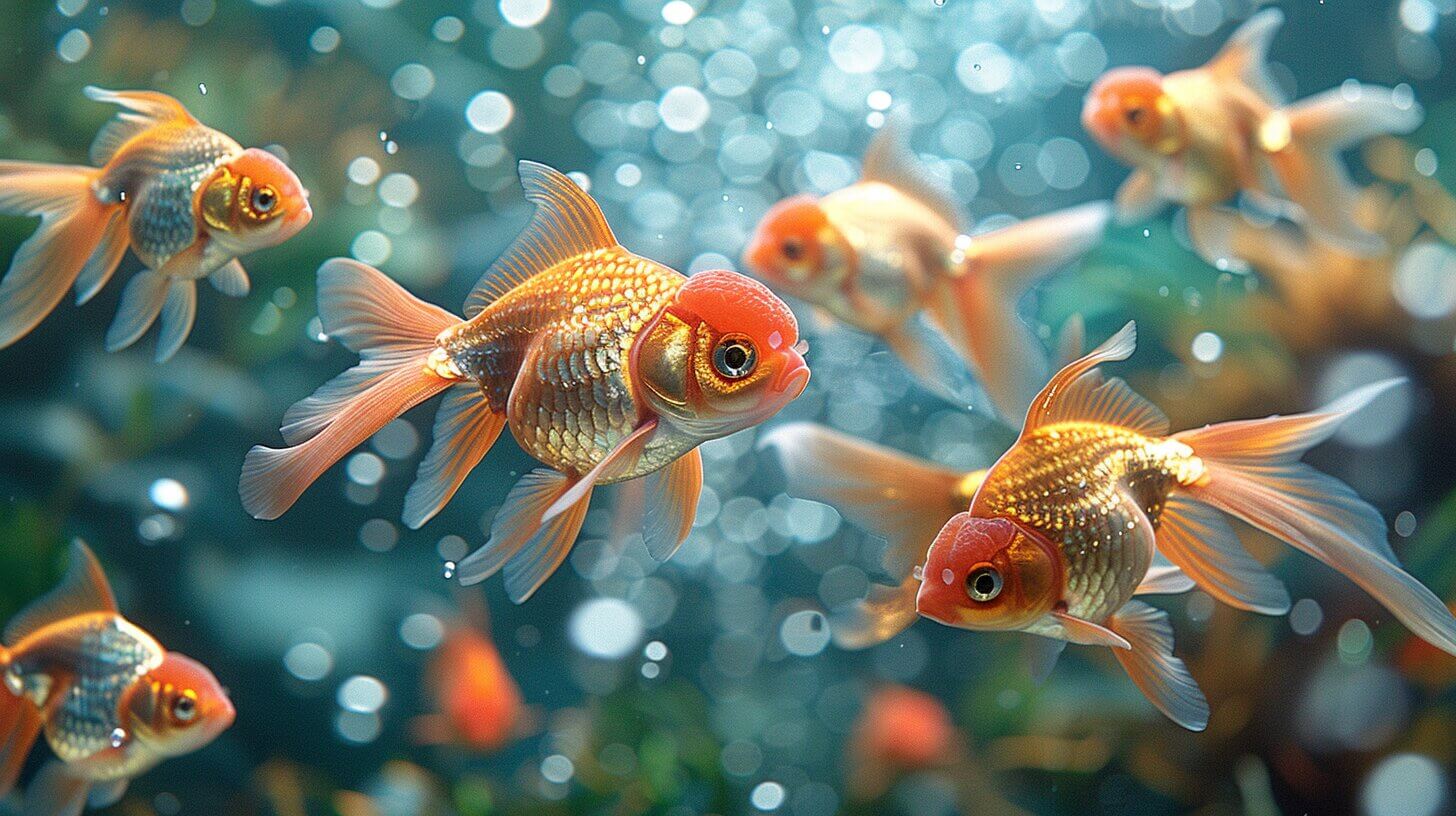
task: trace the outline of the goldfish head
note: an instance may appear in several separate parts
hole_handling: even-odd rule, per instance
[[[203,185],[199,203],[200,213],[212,236],[238,255],[278,244],[293,236],[311,220],[312,213],[306,192],[294,172],[277,157],[261,149],[250,148],[231,161],[219,166]]]
[[[1053,611],[1063,592],[1062,556],[1045,536],[1018,522],[1004,518],[978,518],[962,512],[947,522],[929,549],[916,602],[920,614],[947,625],[976,630],[1018,630]]]
[[[1172,99],[1164,91],[1162,74],[1150,68],[1130,67],[1111,70],[1094,84],[1084,103],[1082,121],[1085,128],[1108,152],[1134,164],[1156,157],[1173,155],[1181,150],[1187,142],[1183,122]]]
[[[647,404],[656,414],[678,428],[703,439],[715,438],[752,426],[772,416],[805,389],[810,373],[803,357],[806,347],[799,342],[797,323],[789,308],[763,285],[733,271],[708,271],[691,276],[666,308],[642,334],[633,352],[635,379]]]
[[[211,672],[196,661],[170,651],[156,668],[139,678],[124,701],[130,735],[161,756],[178,756],[197,750],[208,744],[231,725],[235,717],[235,710],[225,691]]]
[[[821,299],[820,294],[838,287],[849,273],[852,255],[850,246],[841,232],[830,222],[818,201],[807,195],[800,195],[782,201],[769,210],[760,223],[745,252],[746,263],[757,276],[791,295],[813,301]]]

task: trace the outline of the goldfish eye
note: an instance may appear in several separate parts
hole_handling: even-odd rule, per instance
[[[262,214],[270,213],[278,204],[278,195],[272,187],[264,185],[259,187],[253,192],[250,203],[252,209],[256,212]]]
[[[805,249],[803,242],[798,237],[789,237],[782,240],[780,250],[786,260],[794,263],[804,257]]]
[[[185,724],[194,720],[197,715],[197,705],[195,697],[189,692],[178,696],[173,702],[171,708],[171,716],[176,722]]]
[[[1129,126],[1136,128],[1141,125],[1147,114],[1147,109],[1140,106],[1135,106],[1127,109],[1124,114]]]
[[[992,600],[998,596],[1003,586],[1003,579],[998,570],[990,566],[985,566],[974,570],[969,573],[966,580],[967,593],[972,600],[979,602],[986,602]]]
[[[720,341],[713,352],[713,364],[716,371],[722,376],[731,380],[741,379],[751,374],[756,364],[756,350],[749,340],[741,336],[729,336]]]

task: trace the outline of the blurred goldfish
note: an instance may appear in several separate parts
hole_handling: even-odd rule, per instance
[[[890,125],[878,131],[865,156],[862,181],[818,199],[802,194],[779,202],[764,217],[744,254],[752,272],[783,293],[805,300],[850,325],[881,337],[922,383],[963,407],[971,401],[966,386],[951,381],[951,373],[962,369],[956,353],[973,369],[996,411],[1003,417],[1019,417],[1049,372],[1041,343],[1017,314],[1017,300],[1038,280],[1082,255],[1101,238],[1111,208],[1104,202],[1084,205],[975,236],[964,234],[955,205],[935,183],[927,180]],[[925,315],[944,337],[919,322]],[[944,349],[948,338],[956,351]]]
[[[239,298],[249,292],[249,278],[238,260],[241,255],[281,243],[299,232],[312,218],[306,194],[295,174],[277,157],[258,148],[245,149],[229,137],[198,122],[177,100],[156,92],[115,92],[88,86],[86,97],[125,108],[100,131],[90,149],[95,168],[0,160],[0,214],[41,217],[40,229],[19,248],[0,287],[0,349],[23,337],[56,307],[68,287],[75,285],[78,304],[87,302],[106,284],[129,247],[148,268],[132,277],[124,292],[120,309],[105,338],[108,352],[131,346],[161,316],[161,334],[155,360],[166,361],[179,349],[192,329],[196,311],[196,281],[206,277],[222,293]]]
[[[153,638],[120,615],[105,577],[89,548],[78,541],[72,547],[69,570],[60,586],[25,609],[6,625],[0,659],[5,689],[0,691],[0,797],[13,787],[27,755],[42,729],[56,758],[45,764],[25,793],[24,816],[77,816],[85,806],[102,807],[121,799],[130,780],[164,760],[203,748],[233,723],[235,711],[225,692],[209,670],[189,658],[163,649]]]
[[[1035,399],[1018,442],[990,469],[966,512],[950,520],[929,548],[916,604],[921,615],[948,625],[975,630],[1020,630],[1048,638],[1047,666],[1065,642],[1109,646],[1136,684],[1160,710],[1184,727],[1199,731],[1207,724],[1208,704],[1181,660],[1172,655],[1172,631],[1165,613],[1132,598],[1138,594],[1187,590],[1193,582],[1229,605],[1267,614],[1283,614],[1290,600],[1282,584],[1246,553],[1219,511],[1235,516],[1334,567],[1368,591],[1419,636],[1456,655],[1456,619],[1431,592],[1397,565],[1381,515],[1341,482],[1298,462],[1299,455],[1330,436],[1343,421],[1400,380],[1370,384],[1313,413],[1218,424],[1169,436],[1166,417],[1119,379],[1104,380],[1096,366],[1130,357],[1136,342],[1131,322],[1099,348],[1060,371]],[[1153,568],[1155,548],[1177,568]]]
[[[445,638],[433,655],[427,672],[426,687],[439,713],[418,717],[414,722],[415,739],[422,744],[458,745],[481,752],[494,752],[532,729],[534,716],[524,703],[520,689],[510,674],[501,655],[489,636],[489,626],[483,602],[474,597],[466,600],[466,612],[448,626]]]
[[[522,449],[551,468],[534,470],[518,482],[493,520],[489,542],[458,565],[461,583],[476,584],[504,566],[507,592],[516,603],[528,599],[565,558],[582,524],[594,486],[645,477],[650,483],[643,516],[646,546],[657,559],[668,559],[690,530],[703,477],[697,445],[765,421],[805,389],[809,376],[794,317],[763,285],[730,271],[705,272],[690,277],[626,251],[617,242],[595,201],[566,176],[544,165],[522,161],[520,171],[527,198],[538,206],[531,223],[481,280],[465,305],[466,321],[415,298],[373,268],[346,259],[329,260],[319,271],[320,316],[325,331],[362,355],[362,362],[286,412],[282,431],[289,448],[254,447],[246,457],[240,487],[244,507],[257,518],[276,519],[332,464],[404,411],[441,392],[448,392],[435,422],[435,440],[405,501],[404,522],[417,529],[442,508],[508,423]]]
[[[1242,191],[1291,201],[1304,223],[1325,240],[1362,253],[1380,252],[1382,240],[1351,218],[1356,190],[1339,158],[1340,152],[1378,135],[1411,132],[1423,119],[1421,107],[1383,87],[1351,84],[1287,105],[1266,72],[1267,51],[1284,18],[1279,9],[1266,9],[1247,20],[1206,66],[1165,75],[1146,67],[1113,68],[1093,85],[1084,105],[1082,119],[1086,130],[1111,154],[1136,168],[1115,196],[1120,219],[1131,221],[1151,217],[1168,201],[1196,208],[1222,203]]]
[[[884,792],[894,778],[904,773],[946,766],[960,749],[959,738],[949,713],[936,697],[912,688],[896,685],[886,685],[877,688],[870,694],[853,729],[849,746],[851,784],[863,798],[872,798]]]

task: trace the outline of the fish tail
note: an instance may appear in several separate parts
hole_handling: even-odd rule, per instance
[[[1286,196],[1302,210],[1309,225],[1324,239],[1358,254],[1373,255],[1385,250],[1384,240],[1358,224],[1351,214],[1357,211],[1358,191],[1340,159],[1340,152],[1382,135],[1411,133],[1423,120],[1423,109],[1414,102],[1399,100],[1391,89],[1366,84],[1329,90],[1276,111],[1259,128],[1258,139]]]
[[[8,346],[33,329],[56,306],[74,282],[85,283],[77,291],[94,294],[120,260],[126,244],[122,204],[99,201],[92,186],[99,174],[96,168],[0,160],[0,214],[40,217],[42,222],[36,232],[19,247],[0,286],[0,348]]]
[[[1366,590],[1418,636],[1448,653],[1456,654],[1456,619],[1436,595],[1400,567],[1388,541],[1385,519],[1347,485],[1298,461],[1304,452],[1333,434],[1340,424],[1389,389],[1405,381],[1397,378],[1364,386],[1312,413],[1217,424],[1173,436],[1190,446],[1207,471],[1189,490],[1192,498],[1237,517],[1334,568]]]
[[[1009,420],[1019,420],[1049,374],[1047,355],[1040,340],[1018,314],[1017,304],[1023,294],[1053,271],[1072,262],[1099,242],[1112,211],[1108,202],[1095,202],[1027,220],[971,238],[958,272],[949,279],[948,295],[934,312],[945,331],[975,369],[999,414]]]
[[[27,757],[41,730],[41,713],[25,698],[14,694],[7,688],[0,688],[0,798],[4,798],[13,789]],[[0,670],[10,664],[10,652],[0,646]]]
[[[277,449],[257,445],[246,455],[239,491],[246,510],[257,519],[276,519],[294,503],[304,490],[335,462],[405,411],[460,381],[441,374],[429,364],[439,333],[461,321],[451,313],[419,300],[377,270],[349,259],[332,259],[319,268],[319,311],[324,331],[361,355],[361,361],[288,410],[281,430],[288,447]]]
[[[778,427],[761,439],[760,447],[773,447],[787,476],[789,495],[829,504],[857,526],[889,541],[884,567],[892,574],[907,581],[898,587],[874,587],[869,597],[834,617],[831,626],[835,641],[844,648],[863,648],[891,638],[915,621],[915,592],[919,582],[909,577],[913,566],[923,562],[928,547],[948,519],[967,508],[971,495],[984,476],[984,471],[967,473],[940,466],[885,447],[864,442],[813,423],[792,423]]]

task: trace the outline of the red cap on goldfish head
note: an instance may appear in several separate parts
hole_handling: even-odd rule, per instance
[[[1143,67],[1122,67],[1107,72],[1092,87],[1084,103],[1081,119],[1086,130],[1108,149],[1115,149],[1124,137],[1132,138],[1147,147],[1154,149],[1167,134],[1167,110],[1164,102],[1163,75],[1154,69]]]
[[[763,284],[739,273],[723,270],[711,270],[692,275],[679,291],[673,309],[678,314],[690,313],[722,333],[730,331],[747,334],[765,349],[774,350],[791,347],[798,342],[798,328],[796,318],[786,304]]]
[[[948,625],[973,629],[1016,630],[1050,611],[1062,594],[1063,575],[1061,554],[1043,534],[1015,520],[1004,518],[981,518],[962,512],[947,522],[928,551],[917,599],[917,610],[924,616]]]

